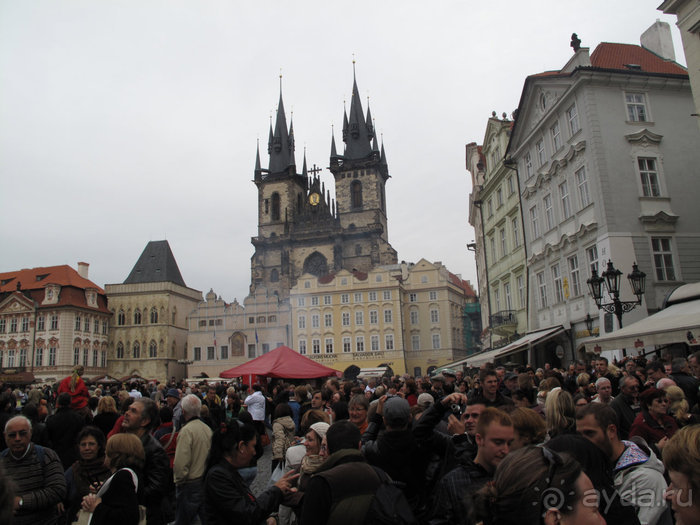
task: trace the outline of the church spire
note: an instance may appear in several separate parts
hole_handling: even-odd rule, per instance
[[[280,94],[274,131],[274,133],[271,126],[268,150],[270,155],[269,170],[270,174],[285,172],[289,167],[294,165],[294,147],[293,126],[288,132],[282,96],[281,83],[280,79]]]
[[[364,116],[355,74],[354,60],[353,62],[353,88],[349,116],[346,116],[347,122],[347,126],[344,120],[344,126],[343,139],[346,143],[345,156],[348,159],[362,159],[371,155],[371,140],[374,134],[371,125],[368,128],[368,122],[371,122],[371,115]]]

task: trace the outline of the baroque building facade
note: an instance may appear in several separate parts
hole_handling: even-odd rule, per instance
[[[120,284],[107,284],[105,288],[113,318],[109,339],[109,374],[118,378],[134,376],[162,380],[184,377],[188,335],[187,316],[202,299],[201,292],[187,287],[182,277],[168,242],[164,240],[149,242],[125,281]]]
[[[27,380],[22,383],[29,383],[36,379],[44,381],[59,380],[70,374],[73,366],[79,364],[84,365],[86,378],[104,375],[107,369],[108,334],[111,315],[107,307],[107,300],[104,290],[88,279],[88,263],[78,262],[78,271],[67,265],[26,269],[0,274],[0,378],[4,381],[12,382],[14,375]]]
[[[533,75],[526,79],[506,155],[518,168],[530,287],[529,330],[559,329],[541,351],[539,360],[555,364],[584,356],[583,352],[594,350],[591,334],[615,331],[617,322],[613,315],[599,311],[588,293],[586,282],[593,269],[602,274],[609,260],[627,274],[635,262],[648,278],[642,306],[625,315],[625,322],[634,322],[658,310],[668,292],[682,283],[700,279],[697,260],[700,243],[700,211],[690,196],[700,191],[693,167],[700,161],[698,127],[690,116],[694,109],[687,71],[675,62],[637,45],[601,43],[590,56],[588,48],[574,47],[575,53],[562,69]],[[623,278],[621,298],[635,298],[629,285]],[[533,362],[533,356],[524,348],[519,360]],[[586,317],[594,317],[592,333],[586,327]]]

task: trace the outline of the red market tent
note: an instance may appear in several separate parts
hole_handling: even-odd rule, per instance
[[[258,375],[272,378],[295,379],[309,379],[333,376],[337,376],[338,371],[318,363],[300,354],[287,346],[280,346],[270,352],[243,364],[220,373],[221,378],[231,378]]]

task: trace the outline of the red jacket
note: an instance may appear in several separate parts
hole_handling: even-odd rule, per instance
[[[64,378],[59,385],[58,394],[66,392],[71,395],[71,407],[75,410],[81,409],[87,406],[89,397],[88,389],[81,377],[78,377],[76,383],[75,391],[71,391],[70,384],[71,380],[71,376]]]
[[[649,445],[654,445],[660,441],[663,437],[671,438],[678,429],[677,424],[673,417],[666,415],[663,416],[663,425],[660,425],[646,410],[642,410],[636,417],[630,429],[629,436],[639,436],[645,439]]]

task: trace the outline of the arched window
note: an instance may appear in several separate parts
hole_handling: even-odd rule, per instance
[[[137,309],[134,313],[134,324],[138,324],[137,325],[141,324],[141,314],[140,310]]]
[[[116,354],[116,358],[121,359],[125,358],[124,357],[124,346],[122,342],[119,342],[117,345]]]
[[[280,221],[280,194],[276,192],[272,194],[272,215],[271,217],[273,221]]]
[[[120,327],[121,326],[125,325],[125,314],[123,310],[120,310],[117,318],[118,319],[117,323]]]
[[[303,272],[311,274],[318,277],[328,274],[328,264],[325,256],[318,252],[314,252],[306,258],[303,267]]]
[[[278,282],[279,280],[279,273],[277,269],[273,269],[271,272],[270,277],[270,281],[273,282]]]
[[[156,308],[154,307],[153,307],[150,312],[150,321],[153,325],[154,324],[158,323],[158,312]]]
[[[149,347],[149,358],[153,358],[157,357],[157,344],[155,341],[151,341]]]
[[[140,344],[138,341],[133,343],[133,358],[137,359],[140,358]]]
[[[351,184],[351,208],[361,208],[363,204],[362,201],[362,185],[360,181],[354,180]]]

